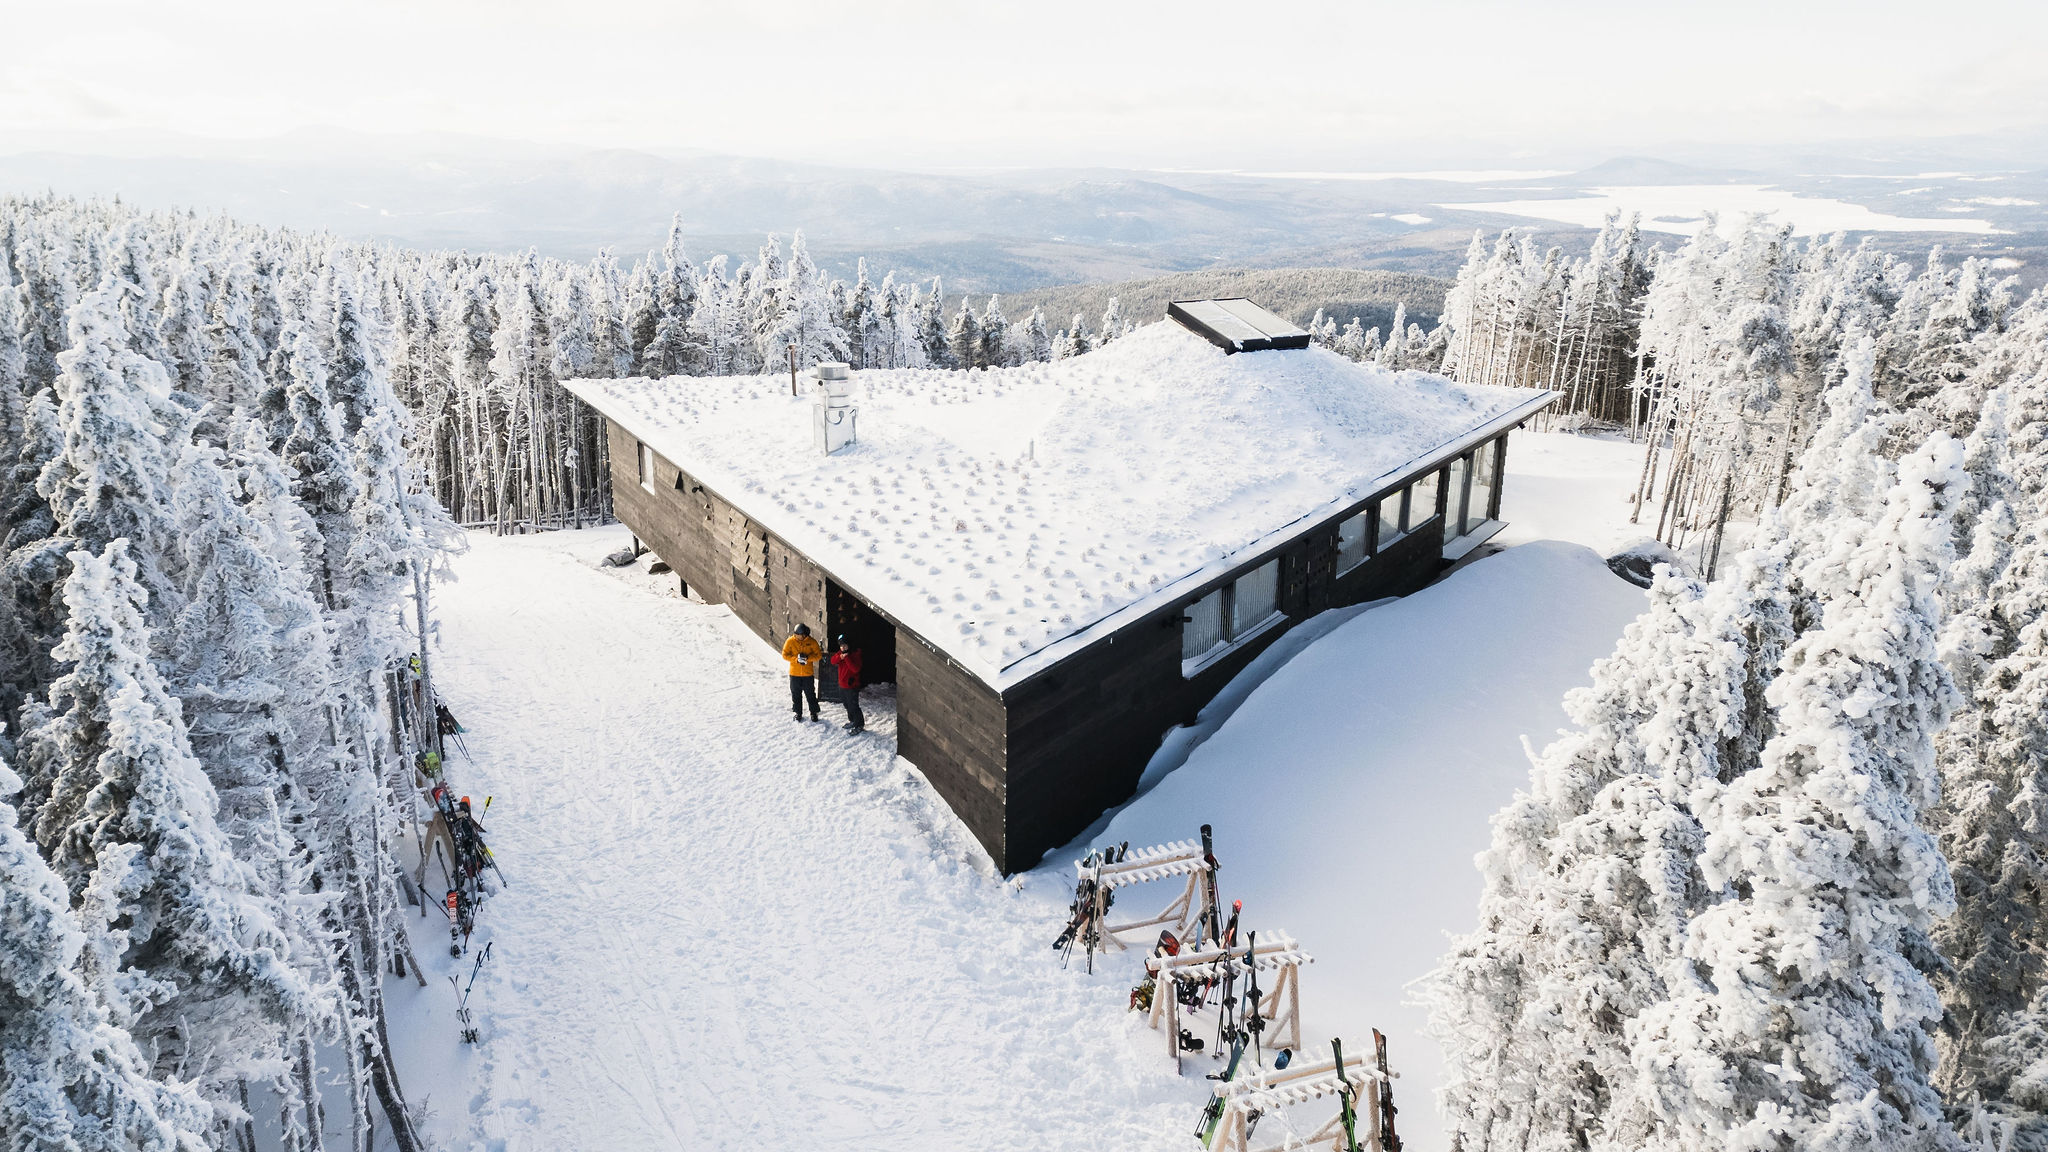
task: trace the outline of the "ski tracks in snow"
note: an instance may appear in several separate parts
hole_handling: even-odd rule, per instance
[[[496,945],[474,997],[484,1042],[451,1062],[466,1086],[433,1085],[438,1135],[446,1146],[508,1152],[579,1149],[1183,1147],[1207,1085],[1175,1076],[1123,1002],[1137,963],[1123,956],[1095,976],[1061,969],[1050,947],[1069,895],[1051,875],[1006,884],[924,780],[895,758],[893,701],[870,689],[868,733],[850,738],[828,702],[825,724],[792,723],[781,662],[722,608],[679,599],[671,582],[597,569],[597,559],[626,538],[611,530],[510,538],[478,537],[439,596],[438,686],[465,724],[473,764],[457,757],[450,774],[464,793],[496,797],[486,824],[511,884],[482,909],[480,933]],[[428,966],[443,974],[469,967],[443,950]]]

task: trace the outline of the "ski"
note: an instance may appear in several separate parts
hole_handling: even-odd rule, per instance
[[[1261,1035],[1265,1022],[1261,1014],[1261,994],[1257,979],[1256,954],[1256,931],[1247,935],[1245,1007],[1239,1015],[1243,1023],[1243,1031],[1249,1035],[1256,1063],[1263,1063],[1260,1047]]]
[[[1345,1141],[1343,1152],[1361,1152],[1356,1135],[1357,1118],[1354,1093],[1344,1072],[1344,1061],[1340,1039],[1332,1039],[1336,1073],[1339,1085],[1340,1115]]]
[[[1211,1147],[1226,1107],[1226,1099],[1222,1093],[1214,1093],[1207,1104],[1194,1132],[1205,1148]],[[1241,1039],[1233,1043],[1229,1063],[1221,1075],[1212,1073],[1209,1078],[1226,1084],[1234,1080],[1244,1052],[1244,1046]]]
[[[1381,1075],[1378,1097],[1382,1152],[1401,1152],[1402,1143],[1395,1130],[1395,1117],[1398,1110],[1392,1102],[1391,1075],[1388,1062],[1385,1036],[1379,1030],[1373,1029],[1377,1069]]]
[[[471,1013],[467,1003],[476,979],[492,950],[493,942],[487,942],[476,958],[467,984],[458,988],[456,975],[450,974],[451,987],[457,990],[458,1002],[456,1014],[461,1027],[461,1042],[466,1043],[478,1043],[479,1031],[473,1024]]]
[[[1223,939],[1220,926],[1220,902],[1216,875],[1219,865],[1213,851],[1212,826],[1205,824],[1199,827],[1204,861],[1208,869],[1204,878],[1206,901],[1204,922],[1198,931],[1195,946],[1199,948],[1205,943],[1210,947],[1216,947]]]

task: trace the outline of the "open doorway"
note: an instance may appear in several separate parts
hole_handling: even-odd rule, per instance
[[[896,636],[894,625],[859,598],[828,579],[826,587],[827,644],[836,643],[837,636],[846,635],[853,646],[862,652],[863,681],[870,684],[895,682]]]

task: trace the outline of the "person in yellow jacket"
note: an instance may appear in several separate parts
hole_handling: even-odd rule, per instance
[[[808,625],[799,624],[783,645],[782,656],[788,661],[792,704],[796,721],[804,721],[804,704],[808,701],[809,717],[813,722],[820,719],[818,698],[815,679],[823,654],[822,646],[810,636]]]

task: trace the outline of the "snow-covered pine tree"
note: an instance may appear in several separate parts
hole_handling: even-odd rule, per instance
[[[880,325],[876,310],[875,290],[869,278],[866,258],[857,259],[855,283],[848,291],[844,308],[839,320],[848,340],[847,363],[857,369],[873,366],[871,359],[879,345]]]
[[[1938,831],[1957,883],[1958,911],[1939,926],[1936,939],[1951,966],[1938,978],[1946,1007],[1939,1084],[1958,1123],[1974,1100],[2015,1127],[2013,1147],[2031,1152],[2048,1147],[2048,849],[2048,721],[2040,702],[2048,696],[2048,365],[2048,348],[2039,344],[2040,297],[2021,310],[2007,339],[2033,342],[2033,370],[2015,373],[1991,393],[1967,445],[1970,470],[1982,489],[1967,555],[1957,563],[1948,596],[1955,613],[1948,650],[1968,702],[1940,743],[1946,804]]]
[[[693,323],[704,347],[709,370],[714,375],[733,375],[753,371],[758,365],[752,335],[747,328],[744,301],[741,293],[724,277],[725,257],[720,255],[707,262]]]
[[[1937,964],[1929,932],[1955,905],[1947,866],[1919,818],[1938,796],[1932,743],[1957,695],[1938,653],[1938,583],[1951,555],[1952,512],[1968,483],[1959,443],[1939,435],[1901,462],[1874,521],[1847,514],[1816,521],[1788,513],[1785,523],[1794,551],[1840,557],[1823,587],[1819,622],[1792,643],[1767,694],[1778,724],[1755,769],[1733,779],[1697,809],[1708,838],[1700,860],[1707,883],[1733,892],[1691,920],[1684,945],[1694,979],[1648,1010],[1639,1027],[1665,1041],[1643,1061],[1673,1148],[1959,1149],[1931,1081],[1935,1059],[1930,1029],[1942,1010],[1928,975]]]
[[[628,362],[637,367],[644,362],[645,350],[653,343],[662,321],[659,294],[654,275],[656,256],[650,252],[645,259],[635,263],[626,282],[622,316],[630,341]]]
[[[206,271],[195,265],[189,254],[180,257],[173,266],[163,300],[162,309],[155,326],[157,337],[167,357],[164,364],[176,389],[195,397],[207,398],[215,395],[210,376],[213,358],[206,337],[210,304]]]
[[[0,922],[8,926],[0,938],[0,1069],[5,1069],[5,1086],[0,1091],[0,1136],[17,1152],[204,1152],[213,1114],[191,1085],[156,1080],[132,1037],[114,1022],[105,1004],[78,973],[88,938],[72,909],[71,895],[20,829],[11,801],[22,782],[0,758]]]
[[[1406,309],[1405,301],[1397,303],[1389,328],[1389,334],[1376,355],[1376,362],[1382,367],[1395,371],[1405,370],[1408,366]]]
[[[1118,298],[1112,294],[1098,325],[1095,346],[1105,344],[1123,335],[1128,328]]]
[[[698,276],[685,251],[680,217],[677,213],[662,252],[662,266],[654,275],[653,297],[659,318],[651,338],[641,352],[639,370],[641,374],[656,377],[697,373],[702,369],[707,353],[691,322],[697,309]]]
[[[987,366],[981,358],[984,352],[979,322],[971,307],[971,302],[963,296],[959,311],[955,314],[948,332],[946,343],[951,366],[962,370]]]
[[[913,309],[916,339],[927,364],[936,368],[963,368],[954,357],[949,339],[950,327],[943,310],[943,286],[941,278],[934,276],[929,291],[915,295]]]
[[[80,546],[96,552],[118,537],[128,540],[158,620],[167,619],[178,607],[177,579],[169,567],[175,548],[175,529],[168,515],[171,464],[194,424],[193,409],[174,400],[169,376],[161,365],[135,352],[121,304],[136,291],[129,282],[110,277],[81,299],[70,315],[71,347],[59,356],[60,374],[54,388],[63,447],[38,476],[37,489],[49,503],[63,548]]]
[[[62,543],[53,542],[58,530],[48,502],[36,489],[36,478],[64,449],[53,391],[43,387],[24,408],[20,454],[0,478],[0,576],[0,686],[0,722],[13,718],[23,703],[40,695],[56,674],[49,654],[61,634],[63,614],[59,595],[63,573]]]
[[[4,252],[0,252],[0,459],[19,459],[24,446],[26,408],[29,397],[25,352],[22,345],[26,289],[14,283]]]
[[[329,340],[335,350],[325,420],[333,426],[331,447],[351,446],[346,458],[333,450],[298,457],[319,473],[299,472],[296,493],[313,526],[323,608],[333,627],[337,696],[337,758],[350,783],[336,790],[337,808],[322,813],[328,826],[316,863],[340,890],[338,917],[346,940],[339,968],[342,990],[352,1003],[351,1073],[371,1088],[407,1151],[417,1146],[384,1033],[381,975],[394,946],[394,893],[381,854],[393,835],[392,776],[398,766],[387,758],[375,710],[379,680],[406,643],[401,613],[393,612],[429,560],[437,511],[409,491],[400,420],[385,371],[381,321],[360,298],[353,272],[343,265],[330,276],[334,306]],[[357,1091],[355,1124],[367,1130],[367,1105]]]
[[[1036,305],[1027,320],[1018,343],[1021,359],[1030,362],[1047,362],[1053,359],[1052,340],[1042,308]]]
[[[1001,308],[999,295],[992,295],[980,319],[979,365],[992,368],[1009,366],[1016,362],[1012,358],[1010,325]]]
[[[1659,571],[1647,612],[1629,627],[1614,654],[1595,664],[1592,684],[1567,696],[1566,709],[1579,728],[1536,757],[1529,790],[1494,818],[1493,846],[1479,859],[1486,881],[1478,931],[1458,940],[1429,986],[1432,1025],[1451,1071],[1442,1107],[1457,1146],[1502,1150],[1640,1148],[1660,1124],[1636,1067],[1638,1047],[1658,1047],[1663,1037],[1639,1034],[1631,1022],[1660,999],[1681,953],[1686,920],[1717,897],[1696,865],[1703,837],[1694,806],[1703,792],[1752,768],[1769,724],[1762,696],[1790,633],[1780,596],[1785,575],[1782,549],[1757,549],[1743,557],[1738,577],[1707,589],[1667,569]]]
[[[265,391],[264,366],[266,355],[257,325],[256,294],[269,288],[257,281],[250,265],[238,249],[215,269],[220,284],[210,295],[204,333],[207,367],[204,379],[211,391],[207,395],[220,409],[215,418],[223,419],[245,406],[253,407]]]
[[[1070,349],[1069,355],[1081,355],[1090,351],[1096,346],[1084,324],[1082,315],[1077,312],[1066,330]]]
[[[115,540],[99,554],[73,552],[63,594],[70,620],[55,654],[69,669],[51,687],[46,703],[25,709],[22,762],[51,785],[33,823],[36,838],[73,895],[96,942],[84,965],[88,982],[159,1063],[207,1086],[219,1104],[226,1082],[276,1073],[289,1028],[317,1011],[273,913],[272,902],[216,824],[217,796],[191,751],[180,711],[149,658],[152,640],[141,610],[146,596],[125,540]]]
[[[592,373],[605,378],[621,378],[630,374],[634,364],[631,337],[626,325],[624,283],[612,250],[603,247],[591,263],[588,277],[592,335]]]
[[[773,367],[785,364],[789,351],[794,349],[799,369],[827,361],[843,361],[847,354],[846,333],[838,324],[820,273],[810,259],[803,233],[799,230],[792,237],[790,255],[782,281],[771,294],[780,310],[771,320],[759,345],[763,361]]]

